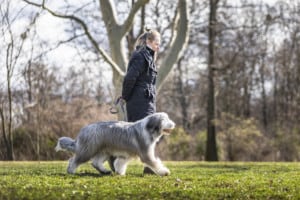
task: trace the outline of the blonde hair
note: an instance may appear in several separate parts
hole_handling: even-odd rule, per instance
[[[155,39],[160,37],[160,33],[159,32],[155,30],[149,29],[146,28],[144,33],[143,33],[138,37],[136,42],[135,44],[135,48],[139,50],[146,47],[147,44],[147,40],[151,41],[151,42],[155,40]]]

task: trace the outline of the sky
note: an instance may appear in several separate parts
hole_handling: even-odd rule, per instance
[[[66,20],[59,19],[44,11],[40,13],[40,15],[37,19],[35,28],[31,28],[31,32],[36,31],[36,35],[34,39],[35,40],[43,41],[44,46],[32,45],[32,41],[27,37],[23,46],[26,56],[23,56],[26,60],[19,60],[14,71],[12,78],[13,87],[21,89],[24,83],[22,71],[26,63],[29,58],[32,46],[34,46],[34,54],[38,55],[45,50],[56,47],[57,41],[70,39],[70,36],[65,32],[66,24],[65,26]],[[56,67],[55,70],[59,70],[58,76],[62,79],[67,75],[71,68],[77,70],[82,70],[88,66],[81,64],[80,59],[78,56],[76,48],[68,44],[62,44],[53,50],[47,52],[47,60],[43,60],[47,65]],[[42,10],[27,5],[27,4],[18,0],[6,0],[11,2],[11,20],[17,16],[19,19],[13,22],[11,28],[15,38],[19,40],[19,35],[26,31],[30,23],[26,17],[23,17],[17,14],[21,9],[23,13],[31,14],[32,11],[38,12]],[[6,67],[0,67],[0,88],[6,87]],[[96,78],[100,78],[99,72],[100,66],[91,66],[89,70],[92,79]],[[7,46],[10,42],[9,38],[8,30],[6,35],[0,38]],[[2,50],[0,62],[1,66],[5,66],[4,52]],[[55,1],[51,1],[54,6],[58,7],[61,0],[57,0]],[[107,65],[102,63],[101,68],[105,70],[109,69]],[[111,71],[106,71],[106,77],[111,77]],[[108,88],[109,81],[103,82]],[[20,40],[14,43],[20,43]],[[79,0],[75,1],[79,4]]]

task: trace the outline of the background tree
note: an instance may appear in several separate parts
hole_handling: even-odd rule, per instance
[[[113,72],[113,82],[116,90],[116,94],[119,95],[120,93],[122,78],[125,73],[127,60],[125,54],[124,39],[131,28],[133,24],[133,21],[137,13],[149,0],[139,0],[133,3],[126,18],[125,18],[121,24],[116,11],[115,2],[111,1],[101,0],[99,1],[100,5],[102,19],[104,23],[107,35],[109,48],[109,54],[100,45],[90,31],[89,25],[84,19],[77,17],[75,11],[72,13],[62,13],[59,11],[54,11],[46,6],[45,0],[40,3],[36,3],[26,0],[23,1],[36,7],[40,7],[47,11],[54,16],[57,17],[71,20],[79,26],[83,32],[83,33],[91,43],[96,52],[101,55],[104,60],[110,65]],[[175,17],[173,22],[172,37],[169,44],[168,52],[161,62],[162,68],[159,69],[158,87],[160,85],[171,70],[179,55],[184,48],[189,35],[188,32],[188,8],[186,0],[180,0],[177,5]]]
[[[287,161],[296,161],[300,159],[299,148],[299,66],[299,1],[290,0],[273,2],[235,1],[219,1],[217,5],[214,46],[214,64],[209,67],[209,28],[210,0],[201,1],[191,0],[188,5],[188,42],[186,48],[180,53],[167,77],[168,81],[161,79],[157,100],[157,110],[168,112],[177,125],[176,131],[165,140],[161,141],[159,155],[162,159],[183,160],[205,160],[208,128],[208,113],[209,81],[209,69],[212,69],[214,92],[210,94],[214,101],[214,119],[211,124],[215,126],[218,160]],[[7,159],[7,150],[3,133],[8,130],[9,110],[7,80],[7,65],[10,58],[15,59],[19,48],[23,45],[10,77],[11,114],[14,155],[16,160],[46,160],[67,158],[65,154],[58,154],[53,151],[57,138],[64,135],[75,137],[80,128],[88,123],[101,120],[115,120],[116,116],[109,114],[109,108],[114,96],[118,94],[108,77],[112,77],[112,66],[107,63],[95,44],[121,69],[120,74],[126,70],[126,60],[130,56],[136,37],[141,33],[144,25],[158,29],[162,36],[162,44],[158,59],[160,70],[164,70],[164,59],[172,55],[172,45],[179,41],[176,35],[181,33],[173,30],[181,24],[178,5],[182,5],[183,1],[159,0],[148,1],[139,8],[130,27],[121,42],[125,60],[125,65],[121,66],[112,58],[111,49],[101,8],[105,4],[110,3],[114,11],[117,30],[124,25],[135,4],[142,1],[129,1],[125,0],[106,2],[86,0],[81,5],[74,1],[35,1],[43,7],[30,6],[23,1],[3,1],[1,3],[2,18],[0,47],[5,50],[0,52],[0,94],[2,114],[0,136],[0,159]],[[8,29],[4,12],[9,4],[11,25]],[[7,60],[6,49],[12,50],[9,29],[13,33],[14,48]],[[54,22],[60,24],[51,29],[46,29],[42,26],[47,18],[47,28]],[[75,19],[70,16],[83,20],[88,29]],[[86,29],[95,42],[91,42],[85,31]],[[60,15],[54,18],[50,13]]]
[[[217,20],[217,16],[218,0],[210,0],[210,4],[208,31],[208,38],[209,42],[208,49],[208,86],[207,109],[207,138],[206,151],[206,155],[205,159],[209,161],[217,161],[218,159],[217,151],[216,136],[215,123],[214,125],[215,115],[215,95],[214,72],[214,68],[216,64],[215,55],[215,44],[216,34]]]
[[[16,27],[17,21],[22,17],[23,13],[23,9],[18,9],[16,13],[12,12],[14,4],[10,1],[3,0],[0,5],[1,31],[1,43],[3,51],[2,50],[0,54],[1,58],[1,66],[4,66],[6,71],[5,76],[5,82],[0,88],[2,94],[0,100],[0,113],[1,125],[2,139],[1,143],[4,144],[5,150],[5,159],[10,160],[14,160],[14,144],[13,129],[15,125],[13,117],[14,114],[13,109],[14,104],[13,99],[13,87],[12,82],[16,80],[15,73],[16,68],[21,61],[22,54],[24,53],[24,44],[27,38],[27,36],[35,22],[37,15],[33,16],[30,22],[28,22],[27,27],[22,33],[16,31]]]

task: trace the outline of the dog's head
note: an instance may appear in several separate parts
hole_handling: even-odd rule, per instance
[[[155,137],[155,136],[158,137],[158,136],[163,134],[168,136],[175,127],[175,123],[169,118],[168,114],[163,112],[159,112],[148,116],[146,120],[146,127],[147,131]]]

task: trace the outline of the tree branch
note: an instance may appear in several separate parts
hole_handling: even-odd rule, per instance
[[[137,11],[147,3],[150,1],[148,0],[139,0],[135,3],[134,3],[132,8],[126,20],[122,26],[121,27],[121,34],[124,35],[129,31],[131,27],[134,20],[133,20],[135,16]]]
[[[42,4],[38,4],[27,0],[22,0],[25,2],[29,4],[37,7],[41,7],[43,9],[47,11],[52,15],[59,18],[69,19],[74,21],[79,24],[82,28],[85,34],[92,44],[98,53],[100,53],[106,62],[112,66],[119,74],[123,76],[124,74],[124,73],[120,68],[111,58],[101,47],[100,48],[96,41],[90,33],[87,26],[84,22],[84,21],[77,17],[73,15],[67,15],[59,14],[51,10],[45,6],[44,2],[44,0]]]
[[[133,4],[132,8],[127,18],[123,24],[124,25],[119,25],[117,22],[114,4],[115,3],[109,0],[100,0],[100,2],[102,10],[102,15],[105,20],[104,21],[108,31],[114,31],[118,32],[121,38],[129,31],[132,25],[133,21],[134,18],[139,9],[149,2],[149,0],[139,0]]]
[[[177,61],[180,56],[180,55],[184,50],[187,44],[189,37],[189,17],[187,1],[185,0],[179,0],[177,9],[179,10],[178,15],[176,19],[175,24],[174,36],[173,40],[164,60],[162,62],[159,71],[158,83],[157,84],[159,89],[166,77],[172,69],[174,65]]]

